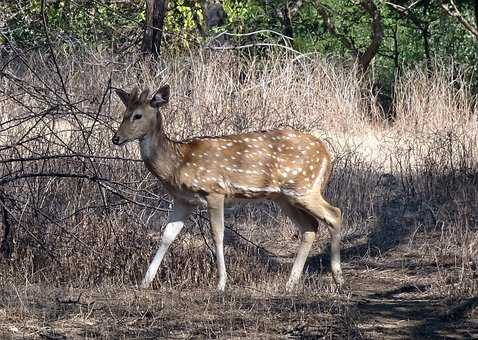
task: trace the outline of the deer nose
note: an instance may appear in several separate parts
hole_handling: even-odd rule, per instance
[[[119,137],[115,135],[114,137],[113,135],[112,142],[113,144],[118,145],[119,145],[120,139]]]

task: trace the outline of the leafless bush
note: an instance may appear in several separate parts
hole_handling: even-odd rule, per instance
[[[69,54],[57,52],[56,61],[39,53],[18,54],[2,60],[0,96],[0,167],[0,200],[4,228],[2,250],[6,258],[1,266],[2,280],[48,281],[83,286],[105,281],[134,284],[142,273],[158,241],[147,234],[164,224],[170,200],[140,162],[137,147],[113,148],[110,142],[111,132],[121,115],[121,104],[112,95],[111,88],[131,88],[136,84],[154,89],[165,83],[171,84],[173,95],[170,107],[163,112],[169,136],[179,139],[202,135],[215,135],[288,126],[312,132],[327,140],[335,156],[335,173],[327,194],[345,213],[344,255],[365,256],[375,249],[385,250],[405,240],[422,246],[422,255],[434,258],[438,269],[453,256],[453,268],[443,272],[442,290],[471,294],[477,290],[473,278],[476,273],[477,168],[476,111],[463,74],[447,74],[439,66],[431,76],[418,69],[410,71],[397,82],[395,98],[396,122],[388,128],[370,124],[369,99],[363,98],[364,84],[354,67],[313,56],[294,57],[273,53],[266,59],[239,57],[233,54],[200,54],[157,62],[135,56],[113,56],[100,52]],[[270,281],[270,275],[276,275],[279,281],[284,278],[281,257],[292,255],[296,243],[294,230],[273,205],[243,206],[230,216],[228,225],[240,234],[231,235],[228,260],[232,281],[251,286]],[[209,237],[203,212],[197,211],[191,219],[190,228],[173,247],[158,282],[173,285],[206,285],[214,274]],[[368,253],[354,252],[355,240],[365,235],[369,246]]]

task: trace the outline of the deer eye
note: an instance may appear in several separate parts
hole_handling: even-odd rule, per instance
[[[133,117],[134,120],[141,119],[142,117],[142,115],[140,114],[135,114]]]

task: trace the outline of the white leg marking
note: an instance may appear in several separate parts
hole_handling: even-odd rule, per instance
[[[313,243],[316,236],[316,232],[312,232],[302,232],[302,238],[289,278],[286,285],[286,291],[291,292],[298,282],[302,274],[304,266]]]
[[[164,257],[170,245],[176,238],[179,233],[182,229],[184,225],[184,221],[190,212],[190,208],[181,204],[175,204],[173,211],[170,216],[169,221],[165,228],[161,239],[159,248],[157,252],[149,266],[141,285],[141,288],[148,288],[153,280]]]
[[[226,282],[227,278],[227,275],[225,265],[224,253],[223,249],[223,243],[221,239],[221,242],[216,242],[216,246],[217,266],[219,274],[219,279],[217,287],[218,290],[223,292],[225,289]]]
[[[215,196],[211,195],[208,199],[208,208],[210,217],[211,227],[212,233],[216,248],[216,261],[219,279],[217,289],[222,292],[224,291],[227,279],[227,274],[225,266],[223,241],[224,239],[224,196]]]

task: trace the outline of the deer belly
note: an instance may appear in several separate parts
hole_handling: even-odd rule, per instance
[[[280,188],[270,185],[266,186],[262,186],[250,184],[236,183],[229,183],[229,197],[238,198],[254,199],[261,198],[272,198],[277,196],[281,192]]]
[[[201,193],[187,192],[174,192],[174,197],[195,206],[200,205],[205,205],[207,202],[204,195],[200,194]]]

